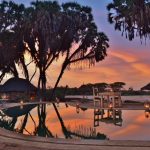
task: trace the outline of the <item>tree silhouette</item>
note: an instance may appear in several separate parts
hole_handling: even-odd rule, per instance
[[[43,1],[45,2],[39,1],[35,1],[37,2],[32,3],[32,10],[30,14],[32,21],[30,25],[29,32],[26,32],[25,41],[29,47],[29,51],[39,69],[40,76],[39,77],[38,87],[45,89],[46,87],[46,71],[54,60],[58,59],[62,55],[65,57],[60,74],[54,88],[54,92],[62,76],[64,71],[70,64],[85,61],[89,63],[89,65],[93,65],[94,63],[99,61],[103,59],[106,55],[106,50],[108,47],[108,42],[107,44],[108,39],[104,33],[99,33],[95,24],[93,20],[93,17],[91,13],[91,8],[82,6],[76,3],[66,3],[60,6],[57,2]],[[76,50],[72,50],[72,45],[79,45]],[[53,91],[52,97],[54,93]]]
[[[73,38],[71,41],[71,45],[76,46],[77,44],[77,48],[73,47],[68,47],[65,52],[64,55],[65,58],[62,64],[62,67],[59,75],[54,87],[54,89],[51,96],[53,97],[53,96],[61,78],[66,68],[70,68],[72,64],[78,67],[83,67],[88,65],[89,67],[94,65],[95,63],[100,61],[104,59],[106,55],[106,51],[109,46],[107,42],[108,42],[108,38],[107,37],[104,33],[100,32],[97,31],[97,28],[94,22],[90,7],[88,7],[80,6],[79,4],[75,3],[67,3],[62,5],[65,11],[65,13],[69,14],[72,18],[73,20],[77,20],[75,23],[71,24],[71,31],[74,26],[74,30],[70,33],[72,38]],[[73,14],[77,14],[76,16]],[[82,18],[79,17],[81,16]]]
[[[136,36],[140,37],[140,39],[149,39],[150,37],[150,1],[148,0],[113,0],[113,3],[111,3],[107,6],[108,12],[109,10],[108,18],[109,22],[115,24],[115,30],[117,30],[122,31],[122,35],[125,35],[129,40],[133,40]]]
[[[22,26],[22,15],[24,11],[25,10],[24,5],[20,4],[20,5],[15,3],[11,1],[7,2],[8,1],[2,1],[0,4],[0,48],[0,71],[2,72],[0,76],[0,81],[2,80],[6,73],[11,73],[13,76],[18,77],[18,72],[16,68],[16,63],[23,67],[22,68],[22,69],[26,78],[28,79],[29,77],[27,68],[25,64],[24,51],[25,53],[25,44],[23,43]]]
[[[11,1],[10,2],[4,1],[0,4],[1,17],[0,24],[0,59],[1,62],[0,69],[2,71],[1,78],[3,78],[6,73],[11,73],[18,78],[18,72],[16,68],[16,62],[22,66],[25,78],[29,79],[29,71],[25,62],[24,53],[27,52],[32,58],[33,62],[36,66],[35,72],[31,78],[33,78],[38,68],[39,74],[38,87],[42,89],[46,89],[46,83],[47,79],[46,72],[50,65],[60,57],[66,57],[62,63],[62,67],[57,81],[55,85],[54,92],[66,68],[68,68],[73,64],[76,66],[82,66],[83,63],[89,66],[93,66],[95,63],[100,61],[104,59],[106,55],[106,51],[108,47],[108,40],[107,36],[103,33],[98,31],[93,19],[92,12],[91,8],[80,5],[76,3],[67,3],[60,5],[55,1],[38,1],[34,2],[28,7],[26,7],[22,4],[19,5]],[[77,49],[72,47],[77,46]],[[8,57],[6,53],[9,53]],[[53,96],[55,92],[51,95]]]
[[[122,89],[126,84],[123,82],[115,82],[111,84],[110,83],[111,88],[115,91],[118,91]]]

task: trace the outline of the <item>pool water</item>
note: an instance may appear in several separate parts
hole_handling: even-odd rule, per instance
[[[0,116],[0,127],[13,131],[29,135],[48,137],[60,138],[87,139],[98,139],[102,140],[106,139],[113,140],[150,140],[150,118],[146,118],[145,115],[144,110],[124,110],[120,111],[116,110],[116,111],[99,110],[81,108],[77,108],[60,102],[59,107],[57,104],[37,105],[31,105],[16,107],[8,109],[1,111]]]

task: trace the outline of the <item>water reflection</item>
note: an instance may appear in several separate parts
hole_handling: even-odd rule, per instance
[[[47,113],[46,110],[46,104],[41,104],[37,106],[33,105],[27,105],[20,107],[16,107],[8,109],[1,111],[0,117],[1,115],[0,122],[0,127],[13,131],[19,132],[20,133],[24,133],[24,131],[28,134],[33,135],[47,137],[58,137],[57,134],[54,136],[50,129],[46,124]],[[107,139],[107,136],[98,132],[96,132],[96,129],[91,127],[92,128],[87,128],[82,126],[82,125],[79,126],[74,129],[70,128],[70,126],[66,127],[66,126],[58,110],[58,103],[54,104],[53,102],[53,106],[58,119],[61,126],[61,129],[66,139],[70,138],[70,139],[74,138],[89,139]],[[28,131],[28,130],[26,127],[29,117],[30,117],[34,125],[33,130],[32,132]],[[36,107],[38,116],[38,123],[31,114],[30,111]],[[18,123],[17,124],[19,116],[21,116],[21,121]],[[81,108],[81,110],[85,111],[87,109]],[[66,108],[69,107],[67,106],[69,105],[65,104]]]
[[[23,105],[23,108],[17,107],[12,108],[4,110],[0,112],[0,127],[13,131],[25,134],[38,136],[59,138],[74,139],[128,139],[136,137],[140,138],[139,137],[143,138],[142,135],[148,139],[150,139],[150,136],[145,134],[149,128],[148,124],[149,122],[144,120],[144,115],[143,111],[126,111],[122,112],[121,110],[113,109],[106,110],[102,109],[90,109],[82,108],[78,107],[79,113],[76,111],[77,107],[73,107],[64,103],[54,104],[55,103],[46,105],[45,104],[39,105]],[[133,135],[131,136],[131,132]],[[143,113],[143,115],[140,114]],[[94,113],[94,118],[93,116]]]
[[[145,117],[148,118],[149,118],[150,114],[150,103],[149,102],[145,102],[144,106],[145,108]]]
[[[122,112],[121,110],[113,109],[103,110],[105,109],[96,109],[95,107],[94,112],[94,127],[96,127],[100,125],[100,122],[103,122],[109,124],[113,124],[117,126],[122,126],[123,119],[122,118]]]

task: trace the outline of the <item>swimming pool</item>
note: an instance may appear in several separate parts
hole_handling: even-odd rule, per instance
[[[20,106],[7,109],[1,111],[0,116],[0,127],[16,132],[21,133],[28,135],[48,137],[58,138],[75,139],[88,139],[111,140],[150,140],[150,133],[149,135],[150,127],[150,118],[146,118],[143,110],[117,110],[113,111],[103,110],[98,110],[90,109],[75,107],[69,105],[65,103],[54,104],[50,103],[51,104],[30,105]]]

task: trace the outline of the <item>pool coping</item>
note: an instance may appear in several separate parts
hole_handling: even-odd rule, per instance
[[[62,139],[58,138],[56,139],[52,138],[38,137],[36,136],[24,135],[20,133],[14,133],[16,132],[5,130],[7,129],[0,128],[0,142],[4,143],[7,145],[13,146],[14,144],[21,145],[28,148],[29,149],[34,147],[42,149],[48,149],[46,148],[57,149],[78,149],[87,147],[90,149],[106,148],[111,149],[114,147],[119,148],[131,149],[132,148],[139,148],[141,149],[150,148],[150,141],[141,141],[123,140],[86,140],[68,139]],[[6,104],[2,107],[0,107],[0,110],[9,108],[11,107],[20,106],[20,103],[8,103],[10,104]],[[35,104],[43,104],[41,102],[38,102],[34,103],[25,103],[22,105]]]

